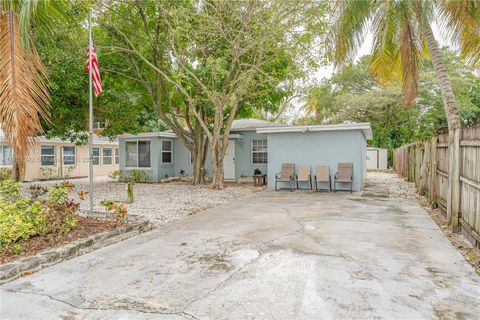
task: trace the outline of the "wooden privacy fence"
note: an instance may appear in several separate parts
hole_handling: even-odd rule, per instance
[[[429,141],[414,143],[395,149],[393,154],[395,171],[402,176],[406,177],[409,181],[414,182],[419,193],[427,196],[431,205],[440,207],[447,215],[453,228],[462,231],[475,246],[480,247],[480,126],[472,128],[464,128],[458,131],[455,136],[459,148],[450,153],[448,142],[448,134],[438,136],[433,138]],[[459,160],[452,162],[451,172],[449,172],[449,159]]]

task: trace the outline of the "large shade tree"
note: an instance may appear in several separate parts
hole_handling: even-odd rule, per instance
[[[452,86],[440,54],[440,50],[431,27],[433,21],[437,20],[443,28],[448,29],[452,38],[458,45],[463,56],[473,64],[478,66],[480,62],[480,3],[475,1],[437,0],[399,0],[395,1],[357,0],[343,0],[335,2],[335,16],[333,44],[335,62],[339,67],[353,60],[368,31],[373,33],[374,39],[371,66],[375,74],[388,81],[394,77],[401,78],[404,102],[408,107],[418,95],[419,63],[422,53],[428,52],[432,61],[439,86],[441,90],[444,108],[448,124],[449,136],[449,170],[451,178],[449,182],[450,195],[455,199],[458,192],[458,176],[451,176],[459,173],[456,167],[459,156],[459,131],[460,125],[459,112]],[[450,196],[447,205],[447,213],[455,229],[458,222],[458,204],[452,205]]]
[[[81,1],[61,0],[46,0],[42,1],[30,0],[1,0],[0,5],[0,123],[9,143],[13,146],[14,153],[13,174],[12,178],[16,180],[21,179],[24,173],[27,156],[33,138],[37,133],[42,131],[41,119],[49,120],[49,103],[50,99],[47,78],[47,72],[35,48],[32,38],[32,29],[41,32],[48,32],[51,25],[73,18],[72,11],[72,6],[79,8],[83,5]]]
[[[244,115],[257,106],[270,107],[280,103],[285,91],[281,85],[292,73],[296,66],[296,58],[301,55],[302,44],[309,48],[313,38],[309,28],[323,18],[325,4],[309,0],[283,1],[164,1],[131,1],[122,2],[106,1],[97,20],[113,41],[106,47],[125,56],[130,65],[121,72],[144,86],[159,116],[179,137],[192,154],[195,177],[204,178],[199,173],[205,159],[207,143],[210,151],[213,171],[212,188],[223,188],[223,160],[228,144],[231,125],[237,115]]]

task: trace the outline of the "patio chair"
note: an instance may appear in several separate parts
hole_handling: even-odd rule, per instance
[[[293,191],[292,184],[292,183],[294,179],[295,165],[292,163],[283,163],[281,166],[281,172],[276,174],[275,177],[275,191],[278,191],[277,186],[279,182],[285,183],[283,182],[288,182],[290,191]]]
[[[324,183],[328,183],[328,187],[329,193],[331,190],[331,177],[330,173],[329,166],[317,166],[316,169],[316,174],[314,175],[314,179],[315,189],[318,190],[318,183],[322,182]]]
[[[299,168],[298,173],[299,174],[295,175],[296,187],[298,191],[299,187],[299,182],[308,182],[309,189],[312,189],[312,181],[310,171],[311,173],[311,169],[310,165],[301,165]]]
[[[353,182],[353,163],[338,163],[338,168],[337,172],[334,177],[334,191],[336,191],[336,183],[349,183],[350,185],[350,192],[352,192]]]

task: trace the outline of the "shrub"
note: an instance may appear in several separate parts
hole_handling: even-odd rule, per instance
[[[37,184],[33,184],[28,187],[28,190],[32,198],[32,199],[37,200],[41,198],[48,193],[48,188],[42,186]]]
[[[118,181],[119,182],[126,182],[130,181],[135,182],[144,182],[148,181],[148,175],[145,171],[139,170],[132,170],[127,174],[121,169],[113,171],[108,175],[111,179]]]
[[[105,207],[106,211],[113,211],[113,212],[117,218],[117,220],[125,220],[126,216],[127,216],[128,210],[127,206],[125,203],[109,200],[105,200],[100,202],[101,205]]]
[[[0,180],[6,180],[11,178],[12,174],[12,170],[11,168],[7,168],[3,167],[1,168],[0,169]]]
[[[20,242],[38,234],[46,233],[49,222],[43,205],[38,201],[31,202],[31,199],[21,196],[19,192],[19,184],[8,180],[0,181],[0,251],[4,251],[18,253],[21,249]]]
[[[122,169],[118,169],[118,170],[113,171],[108,174],[108,177],[119,182],[124,182],[126,181],[126,177]]]
[[[68,193],[73,190],[73,185],[68,182],[64,182],[58,185],[54,185],[48,192],[48,199],[46,202],[47,212],[49,223],[49,231],[64,234],[73,229],[76,225],[77,221],[75,217],[75,214],[79,207],[79,203],[68,198]]]
[[[31,198],[21,196],[19,183],[8,180],[0,181],[0,251],[7,252],[17,253],[21,251],[21,242],[34,236],[52,232],[55,233],[65,234],[71,230],[76,226],[77,222],[75,214],[80,204],[68,198],[68,193],[73,190],[73,184],[66,182],[53,186],[48,190],[47,197],[42,198],[46,191],[43,187],[36,185],[31,185],[30,192],[35,194],[37,198],[32,200]]]

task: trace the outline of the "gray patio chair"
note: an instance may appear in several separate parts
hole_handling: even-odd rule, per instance
[[[293,191],[292,185],[293,179],[294,181],[295,164],[291,163],[283,163],[281,166],[281,172],[276,174],[275,177],[275,191],[278,191],[277,186],[279,182],[283,183],[288,182],[290,191]]]
[[[349,183],[350,185],[350,190],[352,193],[353,181],[353,163],[338,163],[338,168],[337,172],[334,177],[334,191],[336,191],[336,183]]]
[[[308,189],[312,189],[312,181],[310,171],[311,173],[311,169],[310,165],[302,165],[299,167],[298,174],[295,175],[295,179],[297,191],[299,188],[299,182],[308,182]]]
[[[328,183],[328,190],[331,191],[331,177],[330,173],[329,166],[317,166],[316,169],[316,174],[314,175],[314,179],[315,189],[318,190],[318,183],[322,182],[327,183]]]

